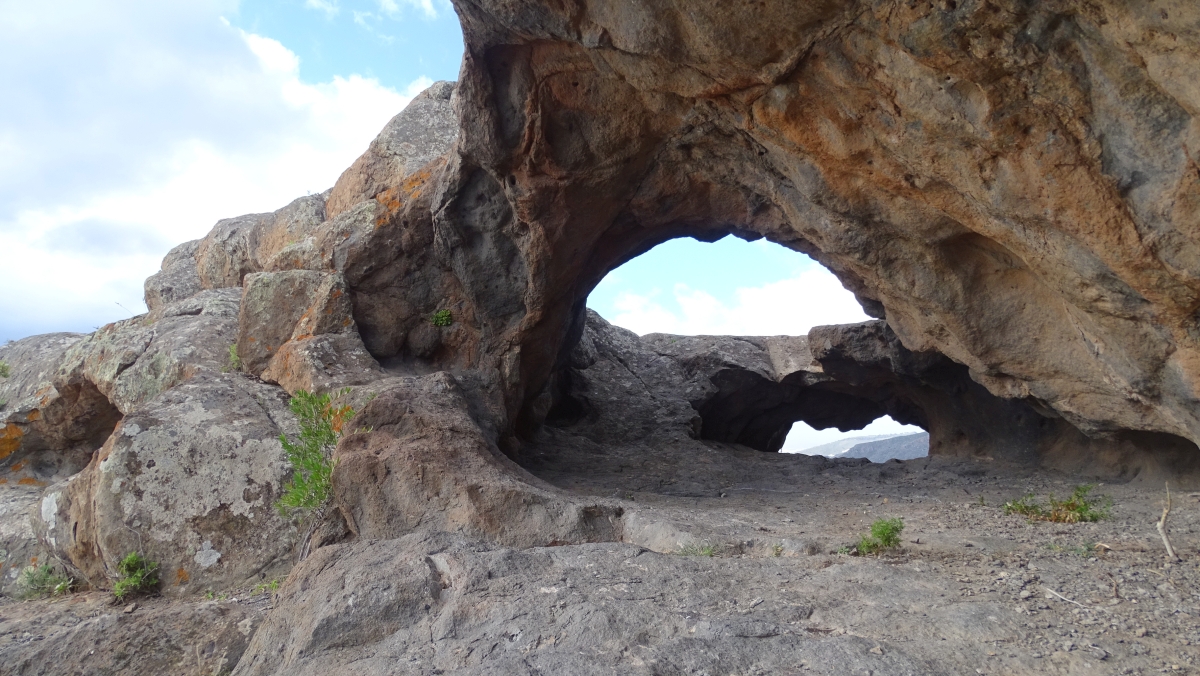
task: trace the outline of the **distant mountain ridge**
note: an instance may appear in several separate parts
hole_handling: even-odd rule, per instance
[[[905,460],[928,456],[929,436],[925,431],[913,434],[903,435],[868,435],[849,437],[798,451],[810,455],[821,455],[832,458],[866,458],[875,463],[881,463],[891,459]]]

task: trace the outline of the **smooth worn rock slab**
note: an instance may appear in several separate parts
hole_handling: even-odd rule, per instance
[[[164,674],[227,674],[236,665],[266,612],[261,594],[257,602],[217,601],[168,602],[140,599],[129,612],[111,604],[109,594],[88,593],[54,600],[0,605],[0,660],[5,666],[5,673],[20,676],[160,676]]]

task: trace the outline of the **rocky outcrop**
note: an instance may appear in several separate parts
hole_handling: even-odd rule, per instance
[[[767,1],[749,12],[704,2],[653,3],[630,7],[460,0],[467,51],[458,93],[463,133],[439,191],[437,233],[470,233],[483,248],[455,245],[456,271],[479,316],[482,354],[519,351],[520,376],[512,386],[510,413],[537,422],[535,398],[562,358],[587,293],[614,266],[670,237],[764,236],[820,259],[914,352],[940,352],[969,369],[973,379],[1003,398],[1036,399],[1088,435],[1141,429],[1199,440],[1196,237],[1200,187],[1196,89],[1188,72],[1200,54],[1197,8],[1180,2],[1160,8],[1113,1],[1024,3],[1010,0],[906,5],[868,1],[812,4]],[[466,274],[483,258],[500,270],[485,284]]]

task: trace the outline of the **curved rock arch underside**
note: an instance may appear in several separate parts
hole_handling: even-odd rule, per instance
[[[929,430],[931,454],[983,458],[1129,477],[1149,468],[1182,478],[1200,466],[1200,79],[1200,7],[1192,2],[961,0],[713,3],[699,0],[651,0],[637,3],[455,0],[467,46],[458,83],[436,83],[396,117],[329,192],[303,197],[276,212],[222,220],[206,238],[176,247],[146,284],[147,315],[104,327],[95,334],[38,336],[0,348],[14,375],[0,382],[0,462],[32,487],[33,532],[8,552],[47,552],[99,587],[134,546],[162,563],[168,591],[236,584],[288,569],[300,531],[271,508],[289,471],[276,436],[296,431],[284,394],[350,387],[359,415],[337,450],[332,516],[316,531],[313,579],[347,550],[320,546],[353,540],[366,553],[373,541],[448,531],[509,547],[620,540],[652,546],[650,531],[629,502],[572,495],[525,472],[562,433],[595,445],[699,439],[774,451],[793,420],[851,429],[885,413]],[[586,312],[585,298],[609,270],[673,237],[713,240],[729,234],[770,240],[814,257],[833,272],[877,321],[787,338],[633,336]],[[288,660],[272,647],[311,631],[282,617],[255,637],[238,673],[270,673]],[[409,573],[434,605],[454,571],[429,558]]]

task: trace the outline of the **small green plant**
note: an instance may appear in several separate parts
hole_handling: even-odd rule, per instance
[[[453,322],[453,317],[451,311],[448,309],[443,309],[434,313],[431,318],[432,325],[436,327],[449,327]]]
[[[240,371],[243,365],[242,361],[238,354],[236,343],[229,345],[227,363],[224,369],[225,372]]]
[[[253,590],[253,594],[259,594],[268,591],[273,594],[278,591],[280,584],[279,579],[272,579],[271,581],[258,584]]]
[[[714,557],[718,551],[716,547],[708,543],[699,544],[695,543],[690,543],[681,547],[678,553],[683,556],[693,556]]]
[[[351,406],[338,404],[339,399],[351,391],[346,388],[332,395],[328,393],[317,395],[299,389],[290,402],[290,408],[300,421],[300,436],[294,441],[281,434],[280,440],[294,471],[292,477],[284,487],[283,494],[276,504],[282,514],[298,511],[308,513],[322,507],[330,496],[332,472],[335,464],[331,454],[343,432],[345,426],[355,413]]]
[[[1039,520],[1060,523],[1094,522],[1108,517],[1112,504],[1111,498],[1103,495],[1091,497],[1090,493],[1095,487],[1094,483],[1076,487],[1069,498],[1060,501],[1051,495],[1049,499],[1049,507],[1044,507],[1035,501],[1033,494],[1028,494],[1017,499],[1006,502],[1003,507],[1004,514],[1019,514],[1031,520]]]
[[[9,364],[4,361],[0,361],[0,377],[4,378],[8,378],[11,374],[11,368]]]
[[[120,577],[114,585],[113,590],[114,597],[119,601],[124,600],[127,596],[151,592],[159,585],[158,575],[159,563],[148,560],[138,552],[131,552],[117,564]]]
[[[850,547],[846,546],[840,546],[836,551],[837,554],[847,555],[851,553]]]
[[[870,534],[861,536],[857,545],[857,550],[860,555],[874,554],[900,545],[900,535],[904,528],[904,522],[899,518],[877,520],[870,526]]]
[[[32,598],[61,595],[69,592],[75,587],[75,581],[68,576],[59,574],[48,564],[29,566],[22,571],[18,580],[18,585],[22,598]]]
[[[774,557],[778,557],[782,556],[785,547],[781,544],[777,544],[772,547],[772,554]]]

